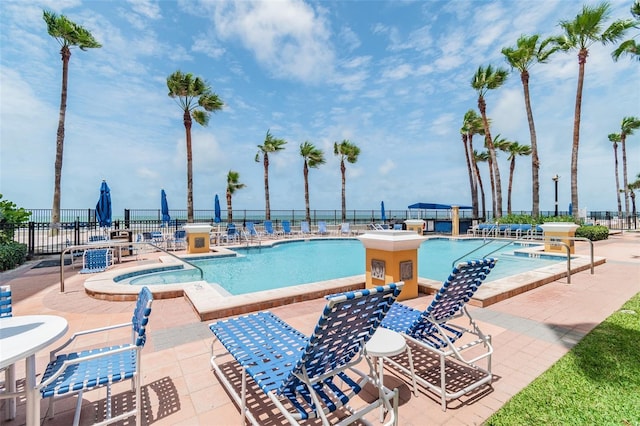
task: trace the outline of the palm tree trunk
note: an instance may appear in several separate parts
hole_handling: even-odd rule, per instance
[[[465,157],[467,165],[469,178],[470,188],[472,199],[473,217],[477,219],[477,189],[474,180],[474,176],[472,168],[468,143],[468,135],[463,133],[462,137],[465,153]]]
[[[342,219],[341,217],[342,222],[346,222],[346,193],[345,189],[346,185],[346,179],[345,175],[346,173],[346,168],[344,164],[344,160],[342,160],[341,163],[341,171],[342,185],[341,190],[342,212]]]
[[[507,213],[510,214],[512,213],[511,199],[512,191],[512,184],[515,167],[515,153],[514,156],[511,161],[510,164],[510,171],[508,189],[508,198],[507,209]]]
[[[537,147],[537,139],[531,104],[530,99],[529,84],[529,74],[527,70],[524,70],[521,74],[521,78],[523,86],[526,110],[530,133],[531,142],[532,162],[532,217],[539,217],[539,168],[540,166]],[[507,211],[511,212],[511,208],[509,206]],[[511,192],[511,187],[508,191]]]
[[[232,223],[233,222],[232,209],[232,196],[229,190],[226,194],[227,208],[227,213],[228,223]]]
[[[496,213],[497,215],[496,202],[495,179],[493,173],[493,162],[491,158],[491,156],[490,155],[487,161],[487,162],[489,170],[490,184],[492,201],[492,217],[497,218]]]
[[[68,88],[68,66],[71,54],[70,50],[67,46],[63,46],[60,51],[63,63],[61,97],[59,113],[59,121],[57,130],[56,145],[56,153],[54,171],[54,193],[52,206],[51,229],[51,235],[58,235],[60,224],[61,177],[63,161],[63,153],[65,130],[65,123]]]
[[[309,224],[310,222],[310,205],[309,198],[308,175],[308,166],[306,161],[305,159],[303,171],[304,181],[305,203],[305,219]]]
[[[618,217],[620,217],[622,212],[620,193],[619,177],[618,168],[617,146],[617,142],[613,144],[614,153],[615,175],[616,186],[616,190],[618,213]]]
[[[191,133],[192,119],[189,111],[185,109],[183,120],[185,128],[186,136],[187,171],[187,223],[194,223],[193,204],[193,186],[192,163],[192,148]]]
[[[626,149],[626,135],[623,131],[621,135],[622,161],[623,159],[623,181],[625,208],[625,217],[629,217],[629,196],[627,172]]]
[[[269,164],[268,155],[265,151],[263,155],[264,173],[265,197],[265,220],[270,220],[270,210],[269,187],[268,170]]]
[[[468,137],[469,147],[469,155],[472,165],[473,169],[472,190],[472,198],[473,218],[477,219],[479,216],[478,187],[479,172],[477,172],[478,168],[474,158],[474,153],[472,141],[474,136],[471,133]]]
[[[480,188],[482,204],[482,217],[483,221],[486,221],[486,200],[485,193],[479,169],[476,162],[475,162],[475,166],[476,174],[478,178],[478,183]]]
[[[581,104],[584,79],[584,74],[586,59],[588,53],[587,49],[581,49],[578,56],[579,60],[579,72],[576,96],[574,122],[573,137],[571,161],[571,199],[574,219],[577,223],[579,217],[578,188],[577,182],[578,168],[578,157],[579,139],[581,115]]]
[[[488,149],[490,156],[490,162],[489,160],[491,182],[493,198],[493,215],[494,219],[501,217],[502,211],[502,199],[500,177],[496,154],[491,135],[488,120],[486,114],[486,104],[483,97],[478,97],[478,105],[481,115],[485,132],[485,143]]]

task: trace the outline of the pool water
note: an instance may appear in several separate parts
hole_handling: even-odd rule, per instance
[[[359,240],[325,240],[282,242],[269,247],[235,249],[239,256],[222,257],[191,261],[204,270],[204,279],[210,283],[217,283],[230,293],[236,295],[363,274],[365,273],[365,249]],[[483,245],[485,241],[478,239],[455,240],[442,238],[425,241],[418,250],[418,276],[444,282],[452,270],[452,261]],[[496,241],[467,257],[463,260],[477,259],[487,255],[500,259],[486,281],[490,281],[557,263],[562,260],[558,258],[530,258],[513,253],[521,247],[513,244],[500,249],[506,242]],[[198,270],[189,269],[143,275],[131,279],[128,283],[138,285],[151,285],[181,283],[200,280]]]

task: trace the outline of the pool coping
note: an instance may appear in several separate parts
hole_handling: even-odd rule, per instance
[[[202,321],[237,315],[317,298],[339,292],[365,288],[365,274],[353,276],[239,295],[230,295],[210,284],[204,281],[175,284],[164,284],[160,286],[149,286],[156,299],[184,297]],[[546,266],[527,272],[483,283],[469,303],[474,306],[485,307],[549,283],[566,277],[566,262]],[[103,300],[126,301],[135,300],[142,286],[115,283],[114,278],[131,272],[156,269],[159,263],[170,266],[185,264],[171,256],[159,256],[158,262],[126,268],[109,270],[88,278],[84,284],[86,293],[92,297]],[[426,278],[418,277],[419,293],[428,294],[435,293],[442,286],[442,282]],[[591,268],[589,256],[573,254],[571,258],[571,274]],[[216,250],[209,253],[196,255],[180,255],[186,259],[200,257],[210,257],[236,255],[233,250],[216,246]],[[540,253],[544,248],[535,246],[518,249],[534,256]],[[594,267],[606,262],[606,258],[594,256]],[[565,256],[553,253],[554,257],[564,258]]]

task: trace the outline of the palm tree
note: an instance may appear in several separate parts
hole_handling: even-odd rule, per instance
[[[630,195],[632,203],[632,216],[634,221],[634,225],[635,225],[637,218],[637,213],[635,199],[635,192],[636,190],[640,190],[640,173],[636,176],[636,180],[628,185],[628,191]]]
[[[616,48],[612,54],[612,56],[616,62],[623,55],[627,55],[640,61],[640,45],[633,38],[628,40],[624,41]],[[635,0],[631,8],[631,14],[635,19],[634,28],[640,28],[640,0]]]
[[[502,195],[499,170],[497,167],[497,158],[490,131],[489,124],[486,113],[486,107],[485,96],[488,90],[496,89],[503,84],[508,76],[508,71],[502,68],[494,68],[490,65],[485,68],[480,66],[471,81],[471,85],[478,95],[478,107],[482,118],[485,135],[485,145],[487,146],[490,157],[489,161],[490,177],[494,183],[491,188],[495,187],[495,193],[493,193],[493,214],[494,218],[499,218],[502,214]]]
[[[516,140],[508,145],[506,150],[509,154],[508,160],[510,161],[510,172],[508,190],[508,197],[507,210],[508,214],[512,214],[511,194],[512,196],[512,185],[515,166],[516,156],[523,156],[532,155],[532,150],[531,146],[527,145],[520,145]]]
[[[473,139],[474,135],[484,135],[484,130],[482,118],[473,110],[469,110],[466,115],[468,119],[468,136],[469,152],[474,154]],[[472,154],[471,157],[474,167],[474,175],[477,181],[479,179],[479,175],[478,171],[477,164],[475,164],[475,158]],[[478,206],[476,200],[476,212],[478,212]],[[486,217],[486,212],[483,211],[483,217]],[[489,125],[491,124],[491,120],[489,119]],[[477,195],[477,188],[476,193]]]
[[[487,215],[486,212],[485,198],[485,194],[482,181],[477,163],[480,162],[488,162],[490,156],[487,151],[477,152],[479,151],[474,150],[473,153],[474,164],[474,168],[476,175],[478,179],[478,183],[480,188],[481,196],[482,203],[483,221],[486,220]]]
[[[233,223],[232,206],[232,196],[236,191],[245,187],[246,185],[239,182],[239,173],[235,171],[229,170],[227,177],[226,199],[227,203],[227,211],[228,223]]]
[[[478,217],[478,205],[477,178],[474,173],[472,165],[473,160],[472,158],[472,150],[469,145],[469,134],[471,131],[471,124],[472,116],[476,115],[475,110],[468,110],[464,116],[462,126],[460,130],[465,153],[465,158],[467,165],[472,202],[473,215],[474,219]]]
[[[614,42],[620,39],[631,25],[631,21],[624,21],[618,20],[612,23],[607,29],[603,28],[605,22],[610,16],[610,5],[606,1],[595,7],[583,6],[582,12],[571,21],[561,21],[560,26],[564,29],[564,34],[554,39],[560,49],[566,51],[573,50],[578,52],[578,62],[579,66],[574,118],[571,164],[571,201],[573,208],[573,216],[577,223],[579,218],[578,187],[577,183],[578,169],[578,154],[580,135],[580,130],[582,95],[583,90],[585,66],[590,46],[597,42],[604,44]]]
[[[545,63],[548,59],[557,49],[557,47],[548,47],[552,44],[553,38],[547,38],[538,43],[540,36],[536,34],[531,36],[522,35],[516,42],[516,47],[503,48],[502,52],[511,67],[520,71],[520,75],[523,87],[524,95],[525,107],[527,115],[531,141],[532,169],[532,216],[535,217],[539,216],[539,169],[540,165],[537,147],[537,139],[531,104],[529,88],[529,68],[536,63]]]
[[[269,166],[269,159],[268,154],[271,152],[277,152],[285,149],[284,146],[287,142],[283,139],[274,138],[268,129],[263,145],[258,145],[259,150],[256,154],[255,159],[256,162],[260,162],[260,157],[262,154],[262,158],[264,167],[265,203],[265,220],[270,220],[270,211],[269,188],[268,170]]]
[[[218,95],[212,92],[211,88],[204,80],[199,77],[195,77],[190,73],[183,73],[179,70],[171,74],[167,79],[167,86],[169,90],[168,96],[174,99],[183,112],[183,123],[185,128],[186,136],[187,171],[187,222],[193,223],[193,184],[192,161],[192,144],[191,135],[192,119],[204,127],[208,125],[210,113],[221,110],[224,105]]]
[[[621,217],[622,213],[622,210],[620,194],[621,193],[619,181],[618,164],[618,159],[617,152],[618,144],[620,141],[620,134],[612,133],[608,135],[609,142],[610,140],[613,144],[614,156],[614,163],[615,173],[616,189],[618,213],[618,217]]]
[[[493,145],[496,152],[496,160],[498,157],[498,151],[504,152],[508,152],[509,147],[512,142],[508,140],[501,136],[501,134],[497,134],[493,139]],[[493,169],[498,171],[499,176],[499,164],[497,160],[493,165]],[[485,143],[485,148],[489,149],[488,148]],[[491,163],[491,158],[489,160]]]
[[[634,130],[640,128],[640,120],[636,117],[624,117],[621,124],[620,142],[621,144],[623,167],[623,183],[625,190],[625,214],[628,218],[629,214],[629,198],[627,188],[628,188],[626,148],[626,137],[633,134]]]
[[[346,139],[339,143],[334,141],[334,154],[340,157],[341,182],[342,184],[341,190],[342,212],[341,221],[346,223],[346,194],[345,190],[346,178],[346,173],[345,160],[352,164],[356,163],[360,152],[360,148]]]
[[[71,55],[71,47],[77,47],[84,51],[90,48],[101,48],[101,44],[97,42],[89,31],[83,27],[76,24],[63,15],[56,15],[55,13],[45,10],[43,13],[43,18],[47,25],[48,34],[57,40],[61,47],[60,52],[62,59],[62,84],[58,126],[57,130],[54,178],[54,191],[52,207],[51,228],[52,234],[57,235],[60,225],[61,174],[63,159],[63,153],[68,86],[68,67]]]
[[[304,143],[300,145],[300,154],[302,157],[304,162],[303,169],[304,182],[305,200],[305,212],[306,210],[305,220],[310,223],[310,212],[309,193],[308,178],[309,168],[315,168],[325,163],[325,159],[323,151],[306,140]]]

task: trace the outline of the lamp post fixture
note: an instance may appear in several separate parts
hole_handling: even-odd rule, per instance
[[[558,183],[559,177],[556,173],[552,178],[553,182],[554,180],[555,188],[555,217],[559,216],[558,215]]]

